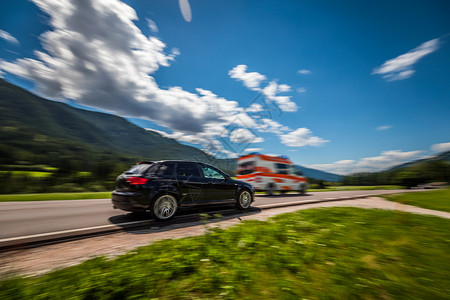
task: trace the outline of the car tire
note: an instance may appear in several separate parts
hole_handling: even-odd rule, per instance
[[[253,197],[251,193],[247,189],[243,189],[239,194],[237,198],[236,203],[235,205],[237,209],[244,210],[248,209],[250,206],[253,200]]]
[[[306,192],[305,186],[303,184],[299,184],[299,187],[298,192],[300,195],[304,195]]]
[[[172,218],[175,214],[177,210],[178,206],[177,199],[172,195],[168,194],[164,194],[157,197],[156,197],[151,206],[151,215],[155,220],[160,221],[168,220]]]
[[[276,190],[276,188],[275,184],[271,183],[269,183],[268,185],[267,183],[266,190],[266,195],[272,196],[272,194],[273,196]]]

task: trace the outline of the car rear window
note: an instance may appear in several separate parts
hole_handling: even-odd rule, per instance
[[[124,173],[127,174],[144,174],[150,167],[151,166],[155,165],[153,164],[139,164],[132,167]]]

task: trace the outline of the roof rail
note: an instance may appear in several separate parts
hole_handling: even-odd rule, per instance
[[[137,163],[137,165],[144,164],[151,164],[155,162],[153,161],[141,161]]]

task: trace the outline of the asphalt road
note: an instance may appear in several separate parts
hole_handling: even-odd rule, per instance
[[[136,216],[120,210],[112,209],[111,199],[100,199],[96,200],[77,200],[55,201],[15,202],[4,202],[0,203],[0,240],[10,238],[49,233],[61,231],[94,227],[113,224],[118,224],[137,221]],[[263,209],[276,204],[281,206],[288,205],[293,202],[307,202],[312,200],[325,201],[340,198],[345,198],[403,192],[408,190],[390,190],[388,191],[378,190],[372,191],[345,191],[308,193],[305,195],[297,195],[291,194],[271,196],[259,195],[255,198],[255,201],[252,206],[256,208]],[[199,214],[199,209],[180,212],[181,215]],[[230,209],[232,207],[223,207],[224,210]]]

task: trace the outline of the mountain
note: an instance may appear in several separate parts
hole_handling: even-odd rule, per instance
[[[296,165],[302,172],[306,177],[321,180],[328,182],[338,182],[343,180],[343,176],[318,170],[313,169],[304,167],[299,165]]]
[[[423,164],[423,163],[440,161],[450,163],[450,151],[448,151],[439,154],[435,156],[410,162],[395,166],[385,171],[387,172],[416,166]]]
[[[181,144],[172,139],[166,138],[157,133],[143,129],[118,116],[75,108],[64,103],[41,98],[25,90],[0,79],[0,138],[2,142],[0,146],[1,163],[6,164],[17,163],[17,160],[33,160],[35,164],[44,156],[69,157],[84,161],[92,155],[132,157],[151,160],[174,159],[185,159],[214,162],[214,158],[200,150],[196,148]]]
[[[79,164],[78,169],[88,169],[92,161],[120,161],[128,164],[140,160],[152,160],[181,159],[201,161],[215,165],[231,174],[236,169],[236,159],[217,159],[194,147],[181,144],[174,140],[164,137],[154,131],[148,131],[129,122],[125,119],[114,115],[75,108],[65,103],[48,100],[37,96],[0,78],[0,138],[2,142],[0,146],[0,164],[6,165],[27,164],[45,164],[60,167],[69,161]],[[326,181],[342,181],[342,176],[299,166],[305,176]]]
[[[386,185],[390,184],[399,185],[407,187],[415,187],[421,184],[425,184],[435,182],[450,182],[450,151],[447,151],[433,157],[426,158],[395,166],[384,171],[371,173],[362,173],[352,174],[344,177],[343,181],[345,185]]]

